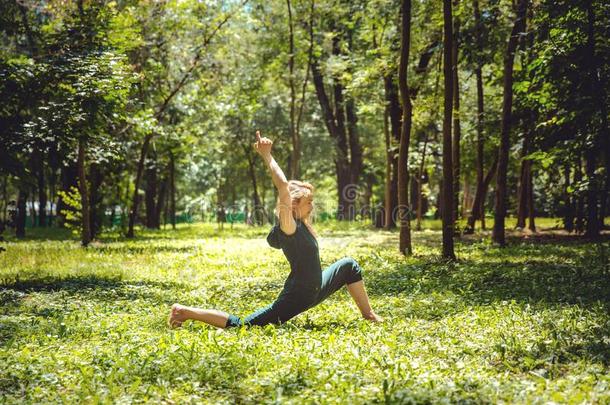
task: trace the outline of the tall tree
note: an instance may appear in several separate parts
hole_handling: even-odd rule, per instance
[[[516,228],[525,229],[526,219],[528,215],[528,204],[530,191],[529,186],[531,182],[531,161],[528,157],[528,154],[531,153],[531,144],[532,132],[530,128],[525,128],[521,160],[521,168],[519,182],[517,219]]]
[[[453,210],[454,230],[457,230],[457,226],[459,218],[460,165],[460,150],[461,134],[460,111],[460,92],[458,68],[459,48],[460,24],[459,12],[453,18],[452,64],[453,74],[452,80],[453,90],[452,88],[453,104],[453,129],[452,152],[453,176],[453,191],[454,195],[453,202]],[[453,6],[456,11],[459,5],[459,0],[454,0]]]
[[[78,140],[77,162],[77,166],[79,185],[81,200],[81,218],[82,222],[81,233],[81,244],[87,247],[91,240],[90,217],[89,204],[89,200],[87,188],[86,171],[86,139],[82,137]]]
[[[608,146],[608,116],[604,91],[604,87],[600,82],[599,75],[598,58],[596,54],[595,25],[596,19],[593,0],[586,3],[587,21],[587,40],[585,61],[588,69],[587,76],[588,85],[586,87],[588,99],[598,107],[600,118],[595,117],[591,130],[585,153],[586,165],[586,172],[588,180],[587,191],[587,219],[585,236],[589,238],[595,238],[599,237],[604,218],[598,218],[598,197],[601,180],[596,172],[597,162],[596,162],[600,144]],[[608,159],[610,153],[607,149],[604,157]],[[600,200],[604,201],[609,197],[602,195]],[[606,168],[610,168],[610,164],[606,162]]]
[[[444,90],[444,104],[442,164],[443,168],[442,197],[442,252],[444,258],[454,260],[455,258],[453,238],[454,234],[454,226],[453,211],[454,207],[453,178],[452,145],[451,128],[453,104],[453,63],[452,51],[453,33],[452,10],[452,0],[443,0],[444,37],[443,44]]]
[[[170,180],[170,221],[172,225],[172,229],[176,229],[176,195],[175,188],[176,190],[175,183],[175,158],[174,153],[170,150],[170,166],[169,164],[170,174],[169,172]]]
[[[335,155],[334,159],[337,183],[338,205],[339,212],[337,216],[339,220],[352,220],[355,215],[355,197],[362,168],[361,158],[362,148],[359,142],[358,135],[355,131],[356,119],[354,107],[350,100],[351,95],[347,95],[347,103],[345,99],[345,85],[342,80],[337,74],[333,75],[331,88],[333,97],[332,104],[325,87],[324,78],[320,63],[319,57],[313,57],[311,65],[312,78],[322,114],[327,129],[335,145]],[[352,28],[339,27],[336,21],[331,17],[329,24],[330,29],[333,33],[331,51],[332,58],[342,58],[342,47],[347,31]]]
[[[402,17],[401,32],[401,44],[399,70],[399,88],[402,105],[402,118],[401,133],[398,166],[398,200],[400,231],[399,250],[404,255],[411,255],[412,251],[410,222],[410,215],[408,193],[408,181],[409,177],[408,166],[408,157],[412,120],[412,106],[409,92],[408,77],[408,68],[411,28],[411,0],[403,0],[401,8]]]
[[[290,162],[290,177],[296,179],[299,174],[300,146],[301,142],[298,136],[298,132],[296,126],[296,90],[294,66],[295,62],[294,27],[293,21],[291,0],[286,0],[288,14],[289,40],[289,53],[288,58],[289,76],[288,80],[290,89],[290,132],[292,143],[292,152]]]
[[[300,164],[302,143],[301,136],[301,127],[304,109],[305,105],[306,93],[310,73],[310,69],[313,56],[313,18],[314,14],[315,0],[310,1],[309,20],[307,24],[309,39],[309,47],[307,53],[308,60],[307,61],[301,91],[300,100],[297,100],[297,89],[295,69],[296,50],[295,43],[295,26],[294,22],[292,0],[286,0],[288,15],[289,39],[288,43],[289,47],[288,64],[289,69],[290,107],[290,136],[292,143],[292,149],[290,157],[290,178],[295,179],[300,178]]]
[[[26,206],[28,195],[24,187],[20,187],[18,193],[17,201],[16,206],[16,221],[15,225],[16,235],[17,238],[21,238],[25,237],[25,233],[26,221],[27,215]]]
[[[387,155],[390,177],[386,178],[386,188],[389,195],[385,201],[385,216],[384,225],[385,229],[390,229],[396,226],[395,211],[398,205],[398,152],[393,144],[397,143],[400,144],[401,124],[401,119],[402,111],[397,87],[395,82],[396,78],[396,72],[392,71],[384,74],[384,93],[389,124],[388,130],[390,135],[387,140]]]
[[[223,15],[215,25],[196,47],[193,55],[187,68],[180,74],[179,78],[171,86],[168,93],[164,95],[154,108],[155,111],[153,119],[160,121],[164,118],[167,110],[178,93],[183,90],[193,77],[195,72],[201,65],[207,50],[212,41],[235,13],[235,10],[231,10]],[[151,142],[156,132],[148,130],[145,135],[140,150],[138,162],[136,168],[136,173],[132,203],[129,219],[128,229],[126,233],[126,237],[134,237],[135,233],[134,228],[138,213],[140,199],[139,194],[140,183],[143,175],[145,162]],[[129,124],[120,130],[119,134],[131,129],[133,124]],[[243,0],[242,5],[246,3],[249,0]],[[172,194],[174,190],[172,186]],[[144,102],[147,100],[140,100]]]
[[[563,195],[564,201],[563,217],[564,225],[564,229],[569,233],[573,232],[574,228],[574,205],[571,193],[570,169],[570,165],[566,163],[563,167],[564,181]]]
[[[483,54],[483,40],[481,18],[478,0],[473,0],[473,6],[475,45],[474,59],[475,63],[474,72],[476,77],[477,99],[477,109],[476,128],[477,138],[476,161],[476,187],[474,200],[464,233],[473,233],[477,219],[481,219],[481,228],[485,230],[485,222],[484,205],[486,190],[493,177],[496,168],[496,164],[492,165],[487,176],[484,172],[484,147],[485,143],[484,124],[485,117],[483,76],[482,71],[484,63]],[[493,162],[497,162],[496,158]]]
[[[502,119],[500,141],[500,147],[498,153],[498,170],[496,180],[496,192],[494,222],[492,237],[493,241],[501,246],[506,245],[505,234],[505,220],[507,208],[507,177],[510,143],[510,138],[513,90],[513,70],[515,53],[517,48],[519,37],[525,29],[526,19],[525,20],[528,0],[519,0],[517,7],[517,12],[514,24],[510,34],[504,58]]]
[[[156,203],[158,180],[157,160],[156,153],[149,153],[149,157],[145,173],[146,180],[145,195],[146,219],[145,226],[152,229],[159,227],[156,224],[156,214],[157,210]]]

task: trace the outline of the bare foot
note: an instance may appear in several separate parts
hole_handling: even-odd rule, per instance
[[[168,325],[172,328],[176,328],[182,326],[182,323],[186,320],[184,317],[184,306],[177,304],[173,304],[171,308],[170,314],[168,318]]]
[[[371,312],[365,315],[364,313],[363,316],[366,320],[373,322],[379,322],[379,323],[383,322],[383,318],[382,318],[375,313],[376,312],[372,311]]]

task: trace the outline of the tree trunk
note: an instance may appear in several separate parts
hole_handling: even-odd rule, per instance
[[[170,151],[170,220],[172,225],[172,229],[176,229],[176,206],[175,183],[175,160],[173,152]]]
[[[300,140],[297,136],[296,123],[296,89],[294,73],[294,60],[295,56],[294,35],[291,1],[290,0],[286,0],[288,15],[289,39],[289,58],[288,62],[289,70],[290,106],[290,135],[292,142],[292,152],[290,158],[290,175],[293,180],[299,177]]]
[[[347,142],[345,130],[343,123],[342,96],[342,90],[340,84],[335,84],[335,106],[340,108],[334,112],[324,87],[324,83],[318,60],[314,59],[311,67],[313,80],[322,113],[327,129],[335,144],[335,168],[337,181],[338,201],[338,211],[337,216],[340,221],[347,218],[346,211],[348,206],[348,202],[345,195],[350,193],[349,183],[350,179],[349,172],[349,163],[347,153]]]
[[[3,200],[2,213],[2,217],[1,221],[3,225],[7,223],[7,217],[8,205],[9,199],[7,191],[8,180],[8,176],[3,176],[2,190]]]
[[[35,200],[36,190],[33,186],[28,194],[31,196],[30,207],[30,215],[32,220],[31,222],[31,226],[36,228],[37,224],[37,215],[35,207]]]
[[[608,204],[610,197],[610,139],[609,141],[610,135],[607,134],[601,138],[605,145],[603,149],[605,152],[605,172],[605,184],[600,197],[599,222],[600,231],[601,230],[605,229],[604,220],[606,216],[608,208]]]
[[[602,136],[602,141],[604,145],[602,149],[605,151],[605,184],[600,197],[599,224],[600,230],[605,229],[604,220],[607,212],[609,199],[610,199],[610,135],[607,131],[606,134]],[[608,126],[607,121],[604,125],[603,121],[602,125]],[[605,111],[603,114],[607,114]]]
[[[469,233],[473,233],[477,216],[482,222],[482,227],[484,230],[484,220],[483,203],[484,199],[482,197],[484,174],[484,134],[483,129],[484,125],[484,99],[482,73],[482,54],[483,50],[481,34],[481,27],[480,14],[478,0],[473,0],[473,6],[475,25],[475,33],[476,47],[478,52],[477,63],[475,69],[477,93],[477,120],[476,124],[477,138],[477,156],[476,160],[477,170],[477,182],[475,195],[475,199],[473,203],[473,208],[470,214],[465,232]]]
[[[38,225],[41,227],[46,227],[47,223],[46,207],[47,203],[47,197],[45,179],[44,164],[44,160],[41,153],[40,155],[39,153],[37,161],[37,177],[38,199],[39,204]]]
[[[255,164],[255,160],[249,147],[244,146],[244,150],[249,167],[249,172],[251,180],[253,190],[252,194],[253,210],[253,219],[256,224],[260,226],[263,225],[265,215],[263,209],[258,191],[256,175]]]
[[[391,142],[389,132],[389,108],[387,105],[384,110],[384,132],[386,151],[385,183],[384,196],[384,204],[383,221],[382,225],[386,230],[391,228],[392,217],[391,213],[392,209],[391,199],[392,181],[392,170],[393,154],[391,148]]]
[[[17,202],[17,209],[15,221],[16,237],[19,238],[25,238],[25,232],[27,213],[27,202],[28,194],[27,189],[24,185],[20,185],[18,193]]]
[[[391,135],[389,145],[388,158],[391,158],[390,200],[386,203],[386,214],[385,229],[390,229],[396,227],[396,211],[398,204],[398,184],[397,180],[398,176],[398,152],[396,147],[392,146],[392,138],[396,143],[400,143],[401,121],[401,116],[402,112],[397,87],[394,80],[394,74],[388,73],[384,78],[384,84],[386,104],[388,111],[390,122]]]
[[[470,216],[469,215],[467,226],[464,233],[469,234],[475,233],[474,231],[476,220],[480,219],[482,223],[482,228],[484,231],[484,204],[488,187],[496,172],[498,160],[498,154],[496,151],[494,160],[487,174],[481,183],[477,183],[477,186]]]
[[[167,197],[169,179],[167,176],[162,180],[159,192],[157,197],[156,208],[154,223],[156,229],[160,229],[161,221],[161,216],[165,209]]]
[[[531,152],[530,149],[531,139],[532,135],[531,130],[527,129],[525,131],[522,151],[520,177],[518,192],[518,208],[516,228],[524,229],[526,224],[526,217],[528,214],[527,209],[528,205],[529,191],[528,186],[530,182],[529,175],[529,166],[531,165],[531,161],[525,157]]]
[[[453,39],[452,14],[452,0],[443,0],[443,6],[444,28],[444,48],[443,52],[444,72],[444,108],[443,131],[443,152],[442,156],[443,174],[442,211],[442,251],[443,257],[451,260],[455,259],[453,238],[454,234],[454,221],[453,216],[454,204],[453,179],[452,144],[451,129],[453,102],[453,90],[452,43]]]
[[[418,170],[414,170],[410,176],[408,180],[409,190],[409,201],[408,205],[410,209],[411,217],[416,213],[417,209],[417,189],[418,191],[417,178]]]
[[[496,179],[496,194],[495,205],[494,226],[492,234],[492,238],[494,242],[501,246],[505,246],[506,242],[505,237],[505,221],[507,206],[507,175],[509,155],[513,88],[512,90],[514,57],[520,34],[525,31],[525,15],[527,8],[528,0],[520,0],[518,6],[517,14],[513,28],[510,35],[504,60],[503,99],[502,119],[498,165],[498,171]]]
[[[452,76],[453,116],[453,129],[452,152],[453,176],[453,191],[454,195],[453,202],[453,210],[454,232],[458,233],[459,209],[460,175],[460,145],[461,137],[460,114],[459,80],[458,69],[458,55],[459,45],[458,41],[460,25],[459,17],[456,15],[454,18],[454,25],[452,47]],[[457,8],[460,0],[454,0],[453,6]]]
[[[460,213],[461,217],[465,217],[466,215],[466,211],[471,205],[470,185],[469,181],[469,177],[467,175],[463,176],[464,179],[463,188],[462,209]]]
[[[362,157],[363,151],[360,143],[357,122],[358,124],[355,101],[353,95],[348,95],[346,99],[345,105],[347,125],[347,133],[349,144],[350,166],[350,180],[352,187],[356,188],[359,187],[363,168],[363,162]],[[352,51],[353,45],[352,36],[353,38],[353,30],[348,28],[347,35],[347,39],[350,52]],[[357,195],[354,195],[354,206],[356,201]]]
[[[482,185],[480,197],[480,203],[476,206],[478,206],[478,217],[481,222],[481,230],[486,231],[485,206],[487,196],[487,192],[489,188],[489,184],[495,175],[497,168],[498,157],[497,159],[498,152],[494,153],[495,157],[492,166],[489,171],[489,180]],[[474,221],[473,223],[473,231],[474,229]],[[475,202],[476,200],[476,193],[475,195]],[[474,202],[472,206],[475,206]]]
[[[346,102],[346,107],[347,129],[349,139],[350,157],[350,181],[355,186],[360,184],[360,178],[362,174],[363,166],[362,155],[363,151],[359,141],[359,137],[357,129],[357,117],[354,99],[350,95]]]
[[[417,187],[417,219],[416,230],[421,232],[421,225],[423,213],[423,209],[422,205],[423,201],[422,191],[423,179],[423,173],[425,164],[427,143],[428,143],[428,133],[426,132],[419,168],[418,172]]]
[[[81,244],[86,247],[90,243],[91,239],[90,221],[89,198],[87,188],[87,184],[85,168],[86,150],[86,145],[85,140],[81,138],[78,145],[78,153],[77,166],[79,181],[79,186],[81,201],[82,230],[81,239]]]
[[[570,185],[570,167],[567,163],[564,167],[564,229],[570,233],[574,231],[574,205],[569,191]]]
[[[516,229],[521,229],[525,228],[526,217],[527,213],[527,188],[528,181],[526,173],[526,168],[527,164],[525,160],[523,160],[521,166],[519,179],[518,194],[518,207],[517,216]]]
[[[587,143],[587,147],[585,152],[586,166],[586,172],[588,184],[587,189],[587,219],[586,224],[585,237],[590,238],[598,238],[600,235],[600,230],[603,223],[603,218],[598,218],[598,200],[599,180],[596,174],[597,158],[600,136],[603,144],[608,143],[604,138],[607,134],[607,115],[605,105],[605,95],[599,94],[605,90],[603,84],[599,83],[598,74],[598,66],[597,58],[595,54],[595,15],[592,1],[587,2],[588,27],[587,40],[587,53],[586,60],[589,71],[588,86],[590,99],[597,104],[600,109],[601,119],[601,125],[599,129],[599,133],[592,134],[592,140]],[[605,200],[607,196],[603,195],[601,199]]]
[[[409,57],[411,20],[411,0],[402,0],[401,50],[400,53],[399,76],[399,89],[402,106],[402,119],[398,169],[398,200],[400,231],[399,250],[404,255],[412,255],[412,250],[410,224],[410,215],[408,203],[408,157],[412,117],[412,105],[410,100],[407,70]]]
[[[169,208],[170,204],[165,204],[163,216],[163,228],[165,231],[168,220],[169,214]],[[168,193],[169,191],[169,184],[168,186]],[[169,178],[168,181],[169,183]]]
[[[598,213],[597,200],[597,177],[595,173],[596,165],[596,156],[597,150],[589,146],[585,153],[586,162],[585,167],[588,183],[586,196],[587,218],[585,232],[585,237],[590,238],[595,238],[599,237],[600,233],[598,218],[597,211]]]
[[[153,135],[152,133],[146,135],[140,152],[140,157],[139,157],[134,188],[134,193],[132,201],[132,207],[129,219],[128,230],[126,236],[130,238],[134,237],[134,226],[137,219],[139,202],[139,190],[141,179],[143,172],[144,168],[144,164],[147,154],[149,145]]]
[[[90,180],[91,184],[90,197],[90,225],[91,239],[95,238],[101,229],[104,214],[104,210],[99,208],[103,198],[99,191],[103,180],[103,175],[98,164],[92,163],[90,166]]]
[[[583,192],[579,191],[577,196],[576,209],[576,216],[575,227],[576,233],[581,234],[584,232],[584,197]],[[576,184],[580,184],[582,180],[582,160],[580,156],[578,156],[574,180]]]
[[[527,169],[527,176],[528,182],[527,187],[528,193],[527,200],[528,222],[528,229],[532,232],[536,232],[535,219],[534,199],[533,188],[533,183],[532,162],[528,160]]]
[[[155,154],[151,153],[145,172],[146,183],[145,194],[146,220],[146,227],[152,229],[157,228],[156,220],[157,208],[156,203],[158,183],[157,175],[156,158]]]
[[[349,160],[348,154],[347,135],[345,125],[345,112],[343,96],[343,85],[336,80],[333,86],[334,94],[334,114],[339,134],[338,143],[339,150],[338,153],[338,158],[340,165],[339,169],[342,177],[338,179],[339,183],[338,194],[339,192],[339,214],[338,219],[343,220],[353,220],[354,212],[355,191],[351,182],[351,166]],[[337,48],[336,55],[338,55],[338,43],[332,48]]]

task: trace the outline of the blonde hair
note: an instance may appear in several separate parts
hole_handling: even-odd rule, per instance
[[[293,206],[294,204],[299,202],[301,198],[306,198],[313,194],[314,190],[314,186],[310,183],[297,180],[288,180],[288,187]],[[275,215],[279,217],[279,212],[280,200],[278,195],[275,211]],[[294,217],[294,207],[292,211]]]

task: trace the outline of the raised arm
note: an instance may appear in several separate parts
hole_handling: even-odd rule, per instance
[[[296,223],[292,214],[292,200],[289,191],[288,182],[282,170],[271,154],[273,142],[268,138],[260,136],[260,132],[256,131],[256,137],[257,141],[254,144],[254,149],[260,154],[271,173],[272,180],[279,194],[280,203],[279,212],[280,228],[285,234],[290,235],[294,234],[296,230]]]

